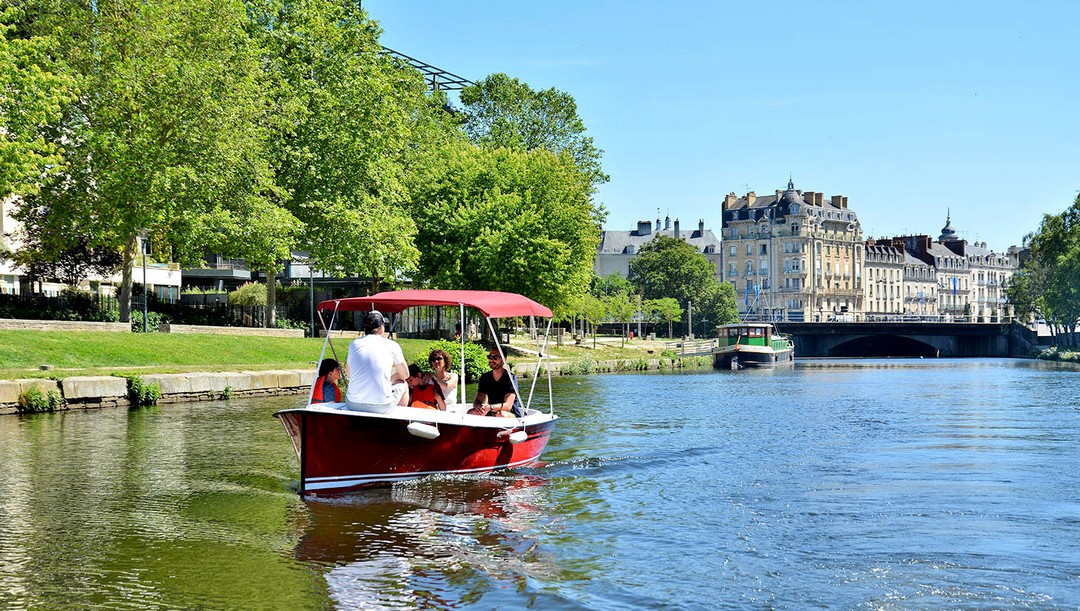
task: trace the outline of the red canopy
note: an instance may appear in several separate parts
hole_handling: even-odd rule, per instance
[[[323,301],[318,306],[319,310],[357,311],[378,310],[383,313],[399,313],[407,308],[421,306],[456,306],[463,305],[477,309],[489,318],[502,318],[518,316],[528,316],[553,317],[550,309],[526,297],[512,293],[492,291],[457,290],[404,290],[379,293],[371,296],[347,298]]]

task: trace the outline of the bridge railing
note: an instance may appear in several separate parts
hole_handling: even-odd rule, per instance
[[[945,314],[941,315],[895,314],[859,313],[830,314],[816,314],[805,319],[796,320],[792,318],[786,319],[780,316],[774,317],[744,316],[743,321],[782,322],[818,322],[841,323],[889,322],[920,323],[973,323],[1006,324],[1016,321],[1013,316],[978,316]]]

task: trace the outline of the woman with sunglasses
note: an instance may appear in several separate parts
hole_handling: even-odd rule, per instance
[[[458,383],[458,374],[449,371],[452,365],[450,356],[446,351],[439,349],[434,349],[429,356],[428,361],[433,371],[432,377],[439,386],[443,396],[450,402],[454,401],[455,393]]]

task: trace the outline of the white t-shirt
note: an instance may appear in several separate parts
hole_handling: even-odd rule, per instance
[[[349,403],[375,405],[386,405],[396,402],[391,389],[391,375],[396,364],[405,364],[405,360],[400,345],[384,336],[372,333],[357,339],[350,343],[347,358],[349,381],[345,399]]]

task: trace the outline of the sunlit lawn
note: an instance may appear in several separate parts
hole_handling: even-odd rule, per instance
[[[183,334],[150,334],[95,332],[0,330],[0,378],[88,375],[106,375],[114,372],[131,371],[170,373],[193,371],[224,371],[313,368],[323,346],[323,339]],[[669,344],[663,341],[645,342],[638,340],[623,343],[616,338],[601,338],[594,349],[590,337],[581,345],[551,346],[550,351],[553,356],[569,359],[588,357],[597,360],[635,358],[658,356]],[[400,339],[407,360],[411,361],[419,354],[425,353],[430,341],[415,339]],[[339,359],[344,361],[349,339],[334,339],[333,345]],[[535,345],[515,336],[512,344],[532,349]],[[524,362],[532,359],[524,355],[517,358]],[[42,370],[41,365],[51,366],[50,370]]]

